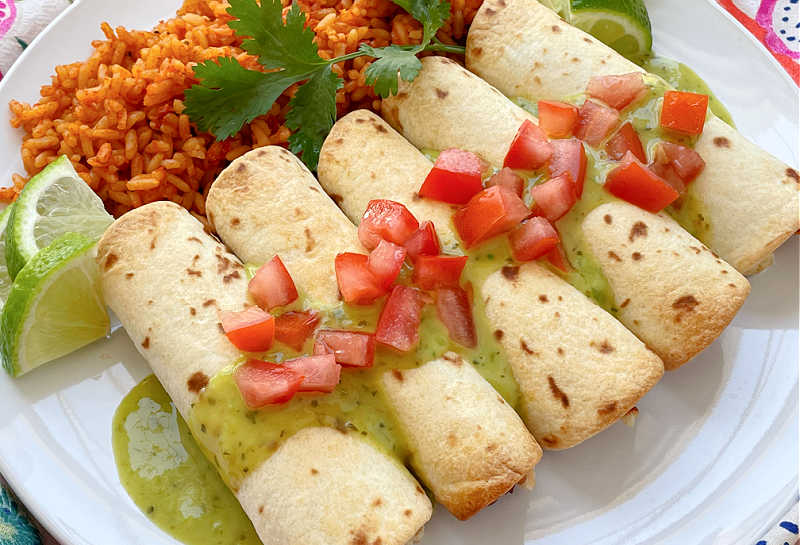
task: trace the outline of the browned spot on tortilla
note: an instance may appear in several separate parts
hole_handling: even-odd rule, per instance
[[[152,299],[147,301],[147,305],[151,305],[155,302]]]
[[[787,168],[786,171],[786,176],[792,179],[797,183],[800,183],[800,175],[797,171],[792,168]]]
[[[723,269],[723,270],[720,271],[722,275],[723,274],[728,274],[728,271]]]
[[[238,270],[223,276],[223,283],[228,283],[232,281],[233,279],[237,279],[241,277],[241,276]]]
[[[317,469],[313,468],[311,468],[310,471],[311,475],[316,475],[320,472]]]
[[[738,286],[734,285],[736,284],[730,283],[727,285],[732,288],[736,288]]]
[[[559,295],[557,298],[558,301],[563,301],[563,297]]]
[[[485,11],[486,15],[489,16],[494,16],[496,13],[496,11],[490,8],[487,8]]]
[[[495,339],[499,341],[500,340],[503,338],[504,334],[503,330],[499,329],[498,329],[494,331],[494,335]]]
[[[147,337],[145,337],[141,344],[141,346],[145,349],[149,349],[150,343],[150,339],[148,335]]]
[[[216,305],[216,300],[214,299],[209,299],[205,301],[204,301],[202,305],[203,307],[207,307],[212,305]]]
[[[618,262],[620,262],[622,261],[620,257],[614,252],[613,251],[609,251],[608,253],[608,257]]]
[[[196,242],[202,244],[202,240],[194,236],[187,238],[188,241]]]
[[[236,226],[238,226],[241,222],[240,218],[234,217],[233,219],[232,217],[230,224],[235,227]]]
[[[262,506],[259,506],[258,512],[263,514],[264,508],[263,504]],[[312,471],[314,471],[313,469]]]
[[[106,258],[104,264],[104,270],[107,271],[118,261],[118,257],[117,255],[113,253],[109,253]]]
[[[626,298],[625,301],[622,302],[620,306],[620,308],[624,308],[627,307],[630,302],[630,299],[628,298]]]
[[[560,26],[556,25],[552,25],[551,29],[553,33],[560,33],[562,29],[561,28]]]
[[[569,408],[569,401],[568,397],[557,385],[555,381],[552,376],[548,376],[548,381],[550,389],[554,397],[559,400],[564,408]]]
[[[377,507],[381,505],[382,505],[382,499],[379,497],[372,502],[372,506]]]
[[[315,245],[315,241],[309,228],[304,228],[304,233],[306,238],[306,242],[305,251],[307,253],[312,251]]]
[[[491,444],[487,445],[486,450],[487,452],[491,452],[497,449],[497,444],[493,443],[489,443]]]
[[[561,315],[560,314],[557,310],[554,314],[554,317],[559,318],[560,318]]]
[[[645,238],[648,232],[648,228],[646,224],[641,221],[637,221],[631,228],[629,235],[629,241],[632,242],[639,237]]]
[[[593,43],[592,40],[587,37],[584,37],[583,40],[584,42],[589,43]]]
[[[530,348],[524,340],[525,339],[520,339],[520,343],[521,349],[525,352],[530,355],[537,355],[538,357],[538,352],[535,351]]]
[[[544,294],[540,294],[538,297],[538,300],[543,303],[545,303],[549,302],[548,296]]]
[[[392,373],[393,377],[397,380],[401,382],[405,379],[401,371],[393,368]]]
[[[547,447],[552,448],[557,447],[560,443],[560,439],[552,434],[550,434],[540,438],[541,443]]]
[[[406,509],[404,512],[404,516],[409,517],[411,516],[413,512],[412,511],[411,509]]]
[[[130,279],[133,278],[134,274],[135,273],[126,273],[125,276],[126,279]]]
[[[699,248],[695,246],[690,246],[689,248],[694,251],[696,255],[698,255],[700,254],[702,250]]]
[[[501,270],[502,274],[507,280],[514,281],[517,279],[519,272],[519,266],[504,266]]]
[[[476,47],[471,49],[471,55],[475,56],[476,57],[480,57],[482,54],[482,48],[478,47]]]
[[[612,401],[605,404],[601,407],[597,409],[597,414],[601,416],[606,416],[611,414],[616,411],[617,405],[617,401]]]
[[[713,140],[714,145],[718,147],[725,148],[730,148],[730,141],[725,137],[715,137]]]
[[[497,397],[498,400],[500,404],[505,404],[505,399],[504,401],[503,397],[498,394]]]
[[[507,5],[505,0],[499,0],[495,3],[501,7],[506,7]]]
[[[580,62],[580,59],[576,57],[573,57],[571,60],[571,62],[576,63]]]
[[[202,277],[202,272],[200,271],[187,268],[186,270],[188,275],[192,276],[201,277]]]
[[[607,61],[605,59],[601,59],[600,63],[603,65],[607,64]]]
[[[631,257],[634,261],[638,261],[642,259],[643,257],[643,255],[639,252],[634,252]]]
[[[368,120],[364,118],[356,118],[355,121],[356,123],[361,124],[366,122]]]
[[[435,90],[436,94],[439,99],[445,99],[449,94],[449,92],[441,89],[439,88],[435,88]]]
[[[607,214],[605,214],[603,219],[606,224],[612,224],[613,219],[611,215]]]
[[[207,386],[209,381],[209,377],[202,372],[197,371],[188,379],[187,384],[188,388],[190,392],[197,393]]]
[[[448,445],[452,447],[454,447],[457,445],[458,441],[457,442],[457,438],[452,432],[447,435],[446,440]]]
[[[240,162],[236,169],[236,172],[241,173],[245,172],[247,169],[247,167],[245,163],[244,162]]]
[[[195,316],[196,314],[196,309],[194,307],[190,307],[189,311],[191,316]]]
[[[412,201],[416,202],[421,200],[419,193],[415,192],[413,192],[411,197],[412,199]]]
[[[566,353],[562,347],[558,347],[557,349],[557,353],[562,356]]]
[[[329,194],[329,195],[336,205],[341,208],[341,203],[343,202],[343,198],[341,195],[334,193]]]
[[[151,239],[150,248],[151,250],[155,249],[157,241],[157,237],[153,237],[152,241]]]
[[[217,325],[219,331],[223,334],[225,334],[225,330],[222,324],[223,323],[218,322]]]
[[[594,348],[595,346],[600,353],[607,354],[612,352],[616,349],[607,341],[609,340],[605,339],[600,344],[594,342],[590,343]]]
[[[700,302],[692,295],[687,295],[679,298],[673,302],[672,307],[677,310],[689,312],[693,311]]]
[[[320,192],[318,188],[313,186],[309,186],[309,189],[315,192]]]
[[[451,352],[446,352],[446,353],[442,355],[442,358],[454,364],[454,366],[459,367],[462,365],[462,359],[453,353]]]
[[[376,124],[375,129],[380,133],[388,133],[388,131],[385,126],[384,126],[381,124]]]
[[[540,77],[538,76],[534,76],[534,81],[537,85],[541,85],[542,81]]]
[[[424,490],[418,485],[416,487],[416,492],[419,494],[424,494]]]

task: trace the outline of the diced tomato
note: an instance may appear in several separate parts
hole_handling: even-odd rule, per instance
[[[459,287],[449,287],[436,290],[436,307],[438,316],[447,329],[451,339],[457,343],[468,348],[473,348],[477,346],[477,336],[470,303],[467,292]]]
[[[705,162],[699,154],[693,149],[677,144],[663,141],[656,145],[655,152],[655,162],[670,165],[685,184],[691,183],[705,169]]]
[[[320,319],[319,315],[313,311],[290,311],[277,316],[275,320],[275,336],[276,340],[292,348],[298,352],[302,350],[306,340],[311,335],[318,324]]]
[[[534,170],[544,165],[551,158],[553,151],[552,146],[546,135],[537,125],[526,119],[520,127],[505,157],[503,166],[514,169],[527,170]]]
[[[354,253],[344,253],[336,255],[335,262],[335,271],[339,289],[345,302],[357,305],[370,305],[379,297],[386,293],[379,279],[373,274],[368,265],[368,256]]]
[[[370,254],[368,258],[368,266],[370,270],[384,289],[387,289],[393,284],[399,273],[403,265],[408,251],[403,247],[392,243],[382,239],[379,244]]]
[[[531,213],[521,199],[509,189],[499,186],[495,186],[486,189],[472,198],[466,206],[457,211],[454,217],[454,223],[459,235],[467,248],[473,247],[477,244],[511,229]]]
[[[579,122],[575,132],[575,136],[592,146],[598,146],[608,135],[612,133],[619,121],[619,112],[612,108],[607,107],[591,100],[586,100],[579,111]]]
[[[551,138],[566,138],[571,136],[578,121],[578,108],[570,104],[556,101],[540,100],[538,104],[539,127]]]
[[[572,207],[577,202],[577,198],[575,194],[575,185],[569,174],[563,174],[531,188],[531,194],[535,203],[532,211],[535,216],[542,216],[552,223],[564,216]]]
[[[443,287],[458,287],[462,271],[468,259],[466,256],[420,256],[415,263],[414,273],[412,279],[413,283],[419,287],[426,290],[431,290]]]
[[[606,144],[605,150],[609,157],[615,160],[621,160],[629,150],[637,159],[643,163],[647,163],[647,158],[638,134],[631,123],[627,121]]]
[[[446,149],[439,154],[431,170],[424,181],[419,191],[421,197],[453,204],[465,204],[474,195],[483,189],[482,178],[487,166],[478,156],[468,151],[457,149]]]
[[[651,212],[655,213],[660,211],[679,197],[679,193],[665,181],[636,160],[630,151],[625,157],[622,165],[609,172],[604,186],[610,193],[639,207]]]
[[[368,204],[358,228],[359,241],[369,250],[375,249],[382,238],[397,245],[402,245],[419,229],[419,223],[413,215],[403,204],[388,200],[372,200]]]
[[[285,366],[259,360],[251,359],[234,371],[234,379],[246,405],[252,409],[257,409],[270,404],[280,404],[289,401],[299,389],[304,379],[304,375]]]
[[[375,338],[373,334],[352,331],[332,330],[320,330],[317,334],[314,347],[314,354],[334,354],[337,363],[345,366],[356,367],[372,367],[374,361],[375,343]]]
[[[417,289],[406,286],[399,285],[395,286],[380,315],[375,336],[377,342],[403,352],[411,351],[418,343],[419,339],[419,327],[421,320],[421,312],[423,304],[421,294]]]
[[[268,262],[259,268],[249,283],[248,290],[258,305],[265,310],[270,310],[275,307],[287,305],[298,298],[298,293],[290,275],[279,257],[275,256]]]
[[[564,272],[569,272],[571,268],[568,260],[563,249],[563,247],[560,243],[548,253],[546,257],[550,264],[556,268]]]
[[[322,355],[306,356],[285,361],[283,366],[296,372],[304,376],[298,391],[310,392],[308,391],[331,392],[334,390],[340,379],[341,366],[337,363],[334,354],[326,354]]]
[[[683,194],[686,189],[686,186],[683,181],[678,175],[675,170],[669,162],[665,163],[659,162],[655,160],[648,165],[648,169],[665,181],[680,194]]]
[[[550,177],[554,178],[566,173],[569,174],[575,185],[575,192],[578,199],[582,196],[587,165],[587,158],[583,142],[574,138],[569,139],[559,140],[553,141],[554,153],[548,167]]]
[[[708,95],[677,91],[667,91],[664,96],[660,120],[660,126],[691,135],[698,135],[702,133],[706,118],[709,101]]]
[[[522,196],[524,188],[524,182],[523,178],[519,176],[511,169],[507,167],[505,167],[490,177],[487,183],[487,187],[498,186],[506,187],[508,189],[512,191],[520,197]]]
[[[431,221],[424,221],[416,232],[406,241],[405,246],[408,258],[413,262],[421,255],[436,255],[440,253],[440,243],[433,224]]]
[[[268,350],[273,342],[275,331],[275,320],[273,316],[257,307],[253,306],[243,311],[220,311],[219,316],[224,331],[229,340],[240,350],[247,352],[262,352]]]
[[[512,252],[514,259],[521,262],[536,260],[549,253],[559,242],[559,235],[548,220],[542,217],[535,217],[524,221],[511,232],[509,236]]]
[[[597,76],[590,79],[587,89],[587,95],[600,100],[604,102],[613,108],[620,111],[635,101],[647,94],[647,90],[641,73],[630,73],[621,75]]]

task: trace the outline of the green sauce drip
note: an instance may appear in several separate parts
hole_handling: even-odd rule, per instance
[[[192,437],[186,424],[177,412],[164,389],[154,376],[150,375],[130,391],[120,404],[113,418],[112,443],[120,480],[134,502],[158,527],[188,545],[261,545],[247,516]]]

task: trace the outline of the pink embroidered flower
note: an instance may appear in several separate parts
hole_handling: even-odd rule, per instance
[[[772,51],[785,55],[793,59],[800,59],[800,8],[797,0],[763,0],[756,15],[756,23],[767,31],[765,42]]]
[[[9,30],[16,19],[17,11],[14,0],[0,0],[0,38],[2,38]]]

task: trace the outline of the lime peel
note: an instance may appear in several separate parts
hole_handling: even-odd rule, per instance
[[[632,61],[639,62],[651,53],[652,45],[652,29],[646,6],[642,0],[572,0],[568,22],[592,35]]]

